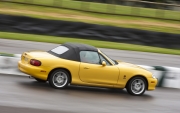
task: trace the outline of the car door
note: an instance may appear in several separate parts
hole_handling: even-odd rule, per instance
[[[97,52],[91,51],[81,51],[80,53],[80,57],[81,61],[79,74],[80,78],[83,82],[99,84],[103,84],[112,85],[116,84],[118,79],[119,73],[119,69],[115,66],[109,63],[109,61],[107,60],[101,55]],[[106,66],[102,66],[101,63],[103,59],[105,61],[107,65]]]

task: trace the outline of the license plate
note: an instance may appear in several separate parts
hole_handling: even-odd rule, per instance
[[[28,62],[28,58],[24,57],[24,59],[27,63]]]

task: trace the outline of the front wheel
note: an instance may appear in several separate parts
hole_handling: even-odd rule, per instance
[[[48,80],[50,85],[55,88],[61,89],[67,87],[67,86],[70,81],[70,77],[69,73],[65,70],[61,69],[60,69],[53,71],[50,75],[50,76]]]
[[[146,89],[147,85],[147,84],[144,78],[142,77],[135,77],[131,79],[128,83],[126,88],[128,93],[132,95],[138,96],[143,95]]]

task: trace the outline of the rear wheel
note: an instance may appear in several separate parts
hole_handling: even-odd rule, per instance
[[[70,81],[70,75],[69,74],[66,70],[60,69],[53,71],[50,75],[48,80],[50,85],[55,88],[57,88],[61,89],[67,87],[67,86]]]
[[[46,80],[42,80],[37,78],[34,79],[39,82],[44,83],[46,82]]]
[[[142,77],[135,77],[131,79],[128,83],[126,88],[128,93],[132,95],[138,96],[143,95],[146,89],[147,85],[147,84],[144,78]]]

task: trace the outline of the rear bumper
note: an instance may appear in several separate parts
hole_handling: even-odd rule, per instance
[[[156,87],[158,82],[157,78],[148,78],[148,89],[146,90],[155,90]]]
[[[35,78],[38,78],[43,80],[47,80],[48,76],[48,72],[44,71],[42,71],[43,69],[39,67],[33,66],[27,63],[22,63],[20,60],[18,63],[18,69],[22,72],[27,74]]]

